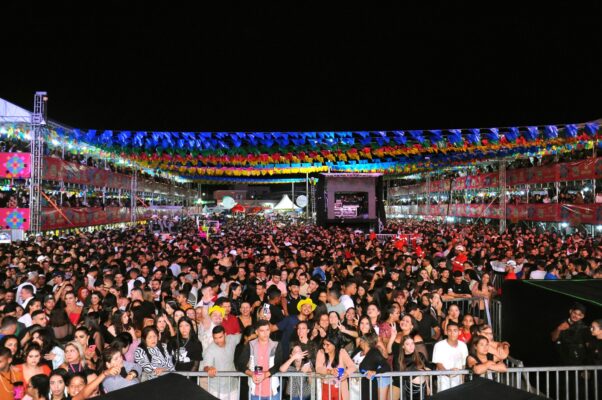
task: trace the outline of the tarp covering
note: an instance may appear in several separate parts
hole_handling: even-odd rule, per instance
[[[546,397],[537,395],[486,379],[478,378],[474,378],[473,380],[451,389],[439,393],[429,398],[433,400],[465,400],[469,399],[506,400],[527,400],[546,399]]]
[[[1,98],[0,99],[0,122],[26,123],[31,123],[31,112],[28,111],[20,107]]]
[[[152,380],[109,393],[96,398],[102,400],[156,400],[179,399],[210,400],[218,400],[218,399],[200,387],[194,382],[181,375],[177,374],[171,373]]]

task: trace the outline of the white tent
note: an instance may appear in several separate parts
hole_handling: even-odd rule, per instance
[[[285,194],[280,201],[273,209],[277,211],[294,210],[298,208],[292,201],[288,196],[289,195]]]
[[[0,122],[25,123],[31,123],[31,112],[16,105],[4,99],[0,98]]]

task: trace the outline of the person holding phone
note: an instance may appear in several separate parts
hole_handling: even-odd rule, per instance
[[[313,366],[308,351],[303,351],[300,345],[296,345],[292,347],[289,359],[280,366],[280,372],[302,372],[307,375],[300,377],[294,377],[290,378],[290,382],[287,389],[287,395],[293,400],[308,400],[311,395],[311,386],[309,380],[309,375],[313,370]]]

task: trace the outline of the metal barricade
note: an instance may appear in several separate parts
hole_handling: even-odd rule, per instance
[[[453,304],[459,307],[461,315],[468,313],[476,317],[481,321],[486,323],[492,326],[495,340],[500,341],[502,340],[502,304],[500,300],[496,299],[491,300],[480,297],[472,297],[470,298],[458,298],[442,300],[444,310],[446,310]],[[480,304],[484,305],[484,309],[480,309]]]
[[[276,374],[268,379],[276,379],[278,391],[259,400],[278,400],[283,399],[312,400],[326,398],[333,400],[345,399],[354,400],[421,400],[442,391],[473,379],[471,370],[459,370],[457,371],[428,371],[392,372],[374,375],[373,379],[368,379],[366,374],[352,374],[344,382],[335,377],[326,377],[315,374],[306,374],[298,372]],[[487,372],[481,377],[525,391],[557,400],[570,400],[575,399],[596,400],[600,398],[600,387],[602,376],[602,366],[533,367],[529,368],[509,366],[523,364],[518,360],[509,360],[507,372]],[[209,389],[210,393],[221,399],[252,399],[251,394],[248,390],[245,396],[244,387],[250,378],[240,372],[219,372],[215,378],[208,378],[207,372],[177,372],[183,375],[196,378],[199,385]],[[299,379],[294,384],[292,379]]]

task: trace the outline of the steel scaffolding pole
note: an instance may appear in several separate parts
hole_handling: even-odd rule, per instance
[[[34,107],[31,122],[32,131],[31,144],[31,161],[30,198],[29,204],[30,212],[30,231],[35,234],[41,232],[41,200],[42,190],[41,185],[42,181],[44,142],[44,132],[46,128],[46,103],[48,99],[46,92],[36,92],[34,98]]]
[[[308,221],[310,217],[309,196],[309,176],[307,172],[306,175],[306,189],[305,193],[306,197],[308,200],[306,206],[306,217]]]
[[[137,190],[137,175],[138,173],[137,168],[134,164],[133,171],[133,173],[131,179],[131,198],[130,202],[131,216],[131,222],[133,223],[137,222],[136,204],[137,202],[136,196]]]
[[[501,212],[499,230],[500,234],[503,234],[506,230],[507,209],[506,192],[506,162],[501,159],[499,166],[499,176],[500,198],[500,208]]]

